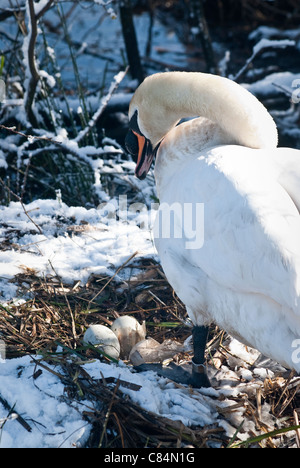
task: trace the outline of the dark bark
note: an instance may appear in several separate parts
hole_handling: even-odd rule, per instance
[[[140,84],[144,80],[144,75],[139,53],[137,40],[136,33],[133,20],[133,15],[132,11],[131,0],[119,0],[119,9],[123,35],[130,72],[133,78],[138,80]]]
[[[33,111],[33,105],[35,97],[36,91],[40,78],[36,63],[35,54],[35,48],[38,32],[38,22],[45,12],[51,7],[55,0],[50,0],[44,7],[37,15],[35,13],[34,2],[33,0],[29,0],[29,6],[30,22],[31,28],[27,56],[29,70],[31,75],[29,81],[26,100],[25,101],[25,111],[28,119],[32,126],[36,126],[37,124],[36,118]]]
[[[201,44],[203,52],[207,67],[207,72],[212,73],[218,74],[218,67],[215,58],[210,35],[208,25],[205,16],[203,4],[203,0],[190,0],[191,20],[191,26],[197,29],[197,36]]]

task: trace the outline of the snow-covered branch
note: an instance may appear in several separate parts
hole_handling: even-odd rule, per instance
[[[90,120],[87,125],[78,135],[75,140],[77,144],[82,141],[86,137],[90,131],[94,127],[106,108],[112,96],[127,73],[129,67],[127,67],[125,71],[120,72],[114,77],[114,81],[112,82],[110,87],[106,96],[103,97],[101,101],[100,106]]]
[[[30,123],[35,127],[37,123],[33,110],[33,105],[36,93],[36,91],[40,78],[35,56],[35,49],[38,32],[38,20],[50,9],[54,2],[54,0],[42,0],[36,7],[34,0],[27,0],[26,7],[28,18],[28,37],[24,40],[23,49],[24,60],[27,72],[26,77],[28,81],[28,88],[25,95],[24,104],[26,115]]]
[[[252,55],[248,58],[245,64],[239,71],[232,79],[235,81],[239,79],[242,74],[246,71],[249,66],[253,61],[257,55],[258,55],[263,51],[267,49],[276,48],[276,49],[281,48],[291,47],[295,47],[296,43],[294,40],[286,40],[288,39],[280,40],[272,40],[263,38],[253,47],[253,51]]]

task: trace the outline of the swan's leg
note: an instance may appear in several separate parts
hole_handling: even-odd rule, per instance
[[[204,326],[194,326],[193,331],[193,342],[194,356],[192,360],[192,385],[195,387],[207,387],[211,386],[211,385],[206,372],[205,357],[205,352],[209,328]]]
[[[196,388],[205,387],[210,387],[211,385],[206,373],[205,358],[205,351],[208,332],[208,328],[203,326],[195,326],[193,329],[193,337],[194,355],[191,366],[187,365],[179,366],[174,363],[170,363],[167,367],[163,367],[161,364],[147,363],[135,366],[136,371],[140,372],[143,371],[154,371],[159,375],[170,379],[178,383],[190,385]]]

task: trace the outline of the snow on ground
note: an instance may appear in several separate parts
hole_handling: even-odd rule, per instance
[[[16,412],[20,413],[30,426],[33,431],[29,432],[14,418],[9,418],[5,423],[0,434],[0,447],[18,448],[23,447],[63,447],[82,446],[88,437],[91,427],[81,416],[82,411],[87,410],[91,403],[83,401],[78,403],[65,398],[63,385],[59,379],[49,372],[45,371],[34,381],[33,376],[36,367],[29,357],[18,358],[1,365],[0,395],[13,404]],[[106,364],[98,362],[84,365],[86,369],[94,378],[100,378],[100,370],[104,377],[115,377],[141,386],[139,392],[120,387],[122,391],[130,396],[145,409],[174,420],[181,420],[185,424],[213,424],[217,416],[216,410],[208,398],[197,393],[191,396],[187,390],[176,389],[173,384],[166,383],[165,379],[158,378],[154,373],[133,374],[126,366],[119,366]],[[0,422],[6,418],[8,412],[0,406]]]
[[[0,254],[0,300],[11,300],[16,293],[16,287],[10,282],[16,274],[21,273],[25,268],[29,268],[44,276],[58,274],[64,282],[69,283],[79,280],[85,282],[91,274],[108,274],[112,273],[137,251],[137,256],[147,257],[155,255],[155,250],[151,235],[151,225],[155,212],[150,210],[142,214],[129,212],[127,218],[120,222],[115,217],[121,213],[118,200],[111,201],[104,207],[88,210],[82,207],[70,207],[56,200],[37,200],[26,206],[27,215],[19,202],[11,202],[8,207],[0,207],[1,224],[0,229],[0,244],[9,238],[11,243],[10,247],[2,247]],[[146,228],[142,229],[138,225],[143,221]],[[37,230],[38,225],[42,233]]]
[[[80,404],[64,400],[64,386],[58,378],[49,372],[43,372],[35,382],[33,375],[36,367],[28,355],[18,359],[7,360],[0,365],[0,396],[14,406],[15,411],[23,417],[31,428],[31,432],[21,425],[13,414],[8,417],[8,411],[0,404],[0,448],[33,448],[72,447],[75,443],[78,447],[83,444],[89,433],[88,423],[82,420],[81,412],[84,402]]]
[[[8,411],[0,403],[0,448],[61,448],[83,447],[90,433],[91,425],[82,418],[82,411],[91,410],[92,403],[88,401],[71,401],[66,395],[60,379],[46,369],[37,378],[33,377],[38,367],[30,356],[0,362],[0,396],[11,404],[16,412],[8,416]],[[105,378],[112,377],[141,386],[138,391],[120,386],[121,391],[144,409],[175,421],[179,421],[188,426],[220,425],[229,437],[233,437],[237,428],[244,422],[243,431],[238,435],[238,439],[245,440],[256,431],[254,422],[245,420],[245,408],[241,407],[232,413],[229,408],[236,404],[235,397],[252,392],[261,386],[263,380],[269,372],[262,370],[262,381],[257,380],[248,389],[246,384],[238,384],[238,375],[224,367],[218,376],[225,382],[216,389],[192,390],[183,386],[179,387],[152,372],[135,373],[121,361],[117,364],[108,364],[97,361],[83,365],[91,377],[99,379],[101,375]],[[274,426],[274,422],[269,412],[269,405],[265,403],[262,407],[262,420],[269,425],[270,431]],[[234,350],[250,360],[254,357],[238,343],[234,341]],[[30,432],[16,419],[16,413],[21,415],[30,428]],[[220,413],[226,413],[226,408],[229,413],[225,419]],[[55,371],[59,373],[59,367],[55,367]]]
[[[131,213],[126,218],[123,210],[117,213],[123,215],[123,222],[117,221],[113,211],[114,203],[107,204],[107,211],[103,207],[88,210],[82,207],[69,207],[59,200],[36,200],[25,207],[26,213],[19,202],[13,202],[7,207],[0,207],[1,224],[0,231],[0,271],[1,303],[11,300],[21,299],[13,280],[15,275],[29,268],[42,276],[57,274],[68,284],[78,280],[85,282],[92,273],[103,273],[112,274],[137,251],[137,257],[156,256],[149,227],[156,212]],[[30,356],[0,361],[0,395],[33,429],[29,433],[0,401],[0,447],[83,447],[92,427],[82,418],[82,413],[91,402],[76,402],[66,398],[64,387],[59,377],[44,369],[38,378],[33,378],[38,367]],[[235,341],[231,345],[233,354],[240,357],[236,364],[240,373],[222,367],[215,380],[217,384],[215,388],[199,391],[177,386],[151,372],[136,374],[121,361],[119,365],[102,363],[98,361],[84,365],[91,377],[100,378],[101,373],[106,377],[114,377],[140,385],[140,390],[136,391],[121,387],[122,391],[143,408],[174,420],[181,420],[184,424],[201,426],[215,424],[225,429],[228,436],[232,437],[243,420],[244,407],[223,418],[219,411],[235,404],[234,397],[249,391],[246,384],[240,384],[240,375],[247,381],[252,380],[250,388],[252,392],[263,383],[268,371],[260,368],[260,376],[246,368],[242,362],[253,362],[257,355]],[[255,431],[253,423],[245,424],[239,438],[246,438]],[[272,430],[273,426],[266,404],[262,407]],[[54,370],[59,372],[59,366]]]
[[[7,301],[22,299],[13,280],[16,275],[29,268],[42,276],[59,275],[64,282],[71,283],[78,280],[85,282],[91,274],[112,274],[137,251],[136,257],[156,256],[148,224],[153,216],[152,212],[142,214],[131,212],[126,218],[124,212],[122,222],[116,220],[116,215],[122,215],[123,210],[118,210],[118,201],[112,201],[106,206],[88,210],[81,207],[69,207],[58,200],[37,200],[26,206],[26,213],[19,202],[13,202],[7,207],[0,207],[1,226],[0,231],[0,302],[4,305]],[[0,396],[16,407],[17,412],[33,421],[33,431],[29,433],[13,418],[6,419],[9,412],[0,404],[0,447],[51,447],[79,445],[88,431],[87,423],[83,421],[77,406],[63,400],[64,390],[59,379],[52,374],[44,371],[43,376],[35,382],[33,378],[35,364],[30,362],[30,356],[18,359],[0,361]],[[139,227],[140,222],[144,223],[144,230]]]

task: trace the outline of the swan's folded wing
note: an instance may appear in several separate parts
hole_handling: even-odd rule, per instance
[[[282,305],[291,308],[299,317],[300,313],[300,217],[296,207],[289,195],[277,181],[276,172],[268,162],[263,151],[229,146],[215,149],[209,158],[200,158],[191,163],[181,172],[179,180],[170,185],[170,190],[176,187],[176,198],[186,205],[190,203],[204,203],[204,226],[197,225],[197,229],[204,229],[204,243],[202,248],[196,249],[186,248],[187,244],[174,239],[171,249],[179,248],[186,261],[200,269],[214,281],[234,291],[263,294]],[[173,197],[169,190],[168,198]]]
[[[300,151],[295,149],[287,148],[278,148],[272,155],[274,161],[277,165],[279,170],[278,181],[283,188],[288,192],[290,196],[293,200],[296,205],[299,212],[300,212]]]

